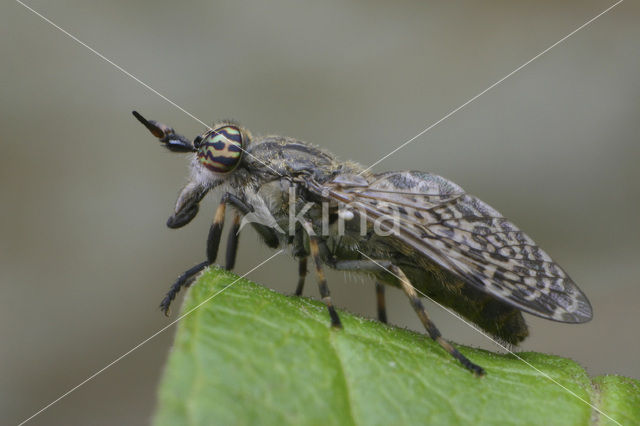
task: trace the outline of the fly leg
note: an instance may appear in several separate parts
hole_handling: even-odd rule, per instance
[[[227,243],[226,254],[226,258],[225,269],[230,270],[234,268],[238,248],[239,236],[240,225],[242,217],[237,211],[234,216],[233,224],[228,236]]]
[[[293,248],[292,252],[295,257],[298,258],[298,283],[295,292],[296,297],[302,295],[307,273],[307,262],[309,253],[305,247],[305,232],[303,227],[300,222],[297,222],[295,228],[293,242],[292,241]]]
[[[470,361],[441,336],[441,334],[435,325],[430,319],[415,289],[401,269],[389,261],[381,260],[351,260],[336,262],[330,266],[338,270],[359,271],[366,271],[378,274],[382,272],[385,273],[384,280],[394,280],[399,283],[402,289],[408,297],[412,306],[417,314],[430,337],[435,341],[466,368],[475,374],[481,376],[485,374],[484,369]]]
[[[470,361],[441,336],[441,334],[429,317],[415,289],[411,284],[404,273],[399,267],[393,265],[388,269],[397,277],[402,289],[408,297],[412,306],[426,329],[430,337],[455,358],[466,368],[476,375],[481,376],[485,374],[484,369]]]
[[[216,260],[225,219],[226,205],[228,201],[227,193],[225,193],[222,198],[214,216],[214,219],[210,228],[207,241],[207,246],[206,250],[207,260],[209,264],[213,264]]]
[[[385,299],[385,291],[384,284],[376,280],[375,287],[376,291],[377,311],[379,321],[386,324],[387,322],[386,306]]]
[[[175,298],[178,293],[183,286],[189,286],[197,274],[209,265],[208,261],[205,261],[189,269],[179,276],[177,280],[170,288],[170,289],[162,301],[160,307],[166,316],[168,316],[171,303]]]
[[[327,307],[331,320],[332,327],[339,328],[343,328],[339,317],[334,307],[332,302],[324,273],[322,267],[320,255],[318,237],[310,234],[310,245],[311,255],[314,261],[316,269],[316,273],[318,281],[319,290],[322,300]]]
[[[179,292],[182,287],[188,287],[193,281],[196,275],[216,260],[221,234],[224,223],[227,199],[226,193],[222,198],[220,203],[216,211],[212,225],[211,225],[207,241],[207,250],[206,248],[207,259],[184,272],[170,288],[160,305],[161,310],[168,316],[171,303]]]
[[[298,279],[298,283],[295,292],[295,296],[301,296],[304,288],[305,280],[307,273],[307,256],[299,258]]]
[[[231,205],[237,210],[227,244],[225,268],[230,269],[234,268],[238,244],[239,231],[242,216],[252,212],[253,208],[236,196],[230,193],[225,193],[222,197],[215,214],[214,219],[210,228],[207,240],[206,254],[207,260],[184,272],[171,287],[160,306],[164,313],[168,315],[170,305],[182,287],[188,287],[193,281],[196,275],[209,265],[215,263],[219,248],[224,223],[227,203]],[[273,229],[264,225],[252,223],[257,232],[261,235],[265,242],[269,247],[276,248],[279,246],[279,240],[277,235]]]

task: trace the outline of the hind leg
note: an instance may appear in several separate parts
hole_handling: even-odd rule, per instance
[[[430,337],[436,342],[467,369],[479,376],[486,374],[483,368],[473,363],[463,355],[441,336],[441,334],[429,317],[414,287],[401,269],[390,261],[386,260],[378,260],[368,259],[368,260],[340,261],[332,265],[335,269],[355,271],[386,272],[384,280],[395,280],[399,285],[409,299],[412,306]]]
[[[301,296],[304,288],[305,280],[307,273],[307,257],[303,257],[299,259],[298,278],[298,283],[295,292],[295,296]]]
[[[385,289],[384,284],[376,280],[375,286],[376,290],[377,312],[379,321],[386,324],[387,322],[386,306],[385,299]]]
[[[409,299],[411,304],[431,338],[435,341],[462,364],[466,368],[475,374],[481,376],[485,374],[484,369],[470,361],[441,336],[441,334],[429,317],[414,287],[409,281],[405,274],[399,267],[393,265],[388,269],[397,277],[400,282],[401,287]]]

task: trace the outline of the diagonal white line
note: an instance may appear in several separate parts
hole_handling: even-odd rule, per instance
[[[624,1],[620,0],[526,62],[481,92],[450,112],[440,119],[374,163],[362,172],[367,171],[430,130],[492,89],[582,29]],[[184,314],[108,364],[25,420],[19,424],[22,425],[29,421],[125,357],[218,295],[234,284],[239,280],[272,259],[284,250],[280,250],[270,257],[249,271]],[[207,124],[144,82],[50,20],[20,0],[15,1],[47,22],[128,76],[209,129],[212,129]],[[453,315],[535,370],[577,398],[614,422],[620,424],[605,413],[564,386],[548,375],[517,355],[501,344],[458,315],[427,296],[419,290],[414,288],[415,290]],[[365,254],[360,252],[364,256],[385,270],[385,268]],[[249,153],[242,150],[267,167],[273,169]]]
[[[495,82],[484,90],[479,93],[448,113],[437,121],[424,129],[416,135],[399,146],[389,153],[372,164],[359,174],[365,173],[378,164],[432,129],[486,93],[491,90],[516,73],[566,40],[620,4],[625,0],[620,0],[565,36],[530,59],[505,76]]]
[[[209,130],[213,130],[210,126],[182,107],[134,75],[108,58],[64,29],[59,26],[43,15],[24,3],[20,0],[14,0],[18,3],[75,41],[88,49],[93,53],[119,70],[123,73],[131,78],[178,109],[204,126]],[[240,148],[243,152],[262,164],[278,175],[281,175],[271,167],[253,155],[242,148]]]
[[[270,257],[234,281],[167,325],[126,352],[66,392],[20,423],[19,426],[23,425],[49,408],[121,360],[160,334],[227,289],[241,279],[278,255],[284,251],[280,250]],[[164,95],[100,53],[29,6],[19,0],[15,0],[21,5],[78,43],[85,47],[98,56],[143,86],[206,127],[207,129],[212,130],[210,126]],[[248,152],[243,149],[242,151],[264,165],[275,173],[279,174],[269,166]]]
[[[409,282],[403,279],[358,249],[356,250],[374,264],[375,264],[401,281],[413,288],[417,292],[449,313],[503,349],[551,381],[559,386],[572,395],[612,421],[621,426],[623,426],[620,423],[578,395],[574,392],[563,385],[546,373],[542,371],[521,357],[474,325],[466,320],[458,314],[433,299],[415,287]]]
[[[67,31],[56,24],[49,19],[21,1],[22,0],[17,0],[15,1],[60,31],[104,60],[140,84],[166,101],[184,113],[200,123],[205,127],[210,128],[210,126],[174,102],[170,99],[147,84],[134,75],[111,60]]]
[[[75,386],[51,402],[29,417],[21,422],[18,426],[22,426],[82,386],[124,358],[181,320],[226,290],[238,281],[257,269],[284,251],[285,250],[280,250],[223,288],[207,298],[203,301],[165,326],[124,353],[102,368],[97,371]]]

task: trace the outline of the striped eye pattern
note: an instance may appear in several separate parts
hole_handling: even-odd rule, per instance
[[[242,140],[242,135],[239,129],[233,126],[224,126],[213,130],[203,136],[199,146],[197,154],[199,162],[208,169],[213,172],[223,174],[231,172],[239,163],[243,153]]]

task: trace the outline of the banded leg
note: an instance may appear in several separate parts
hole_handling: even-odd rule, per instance
[[[207,260],[196,265],[183,273],[170,288],[160,305],[161,310],[168,316],[171,303],[182,288],[188,286],[192,283],[195,276],[205,268],[214,262],[216,258],[219,245],[222,228],[224,224],[224,220],[226,207],[226,196],[223,196],[221,202],[216,211],[213,223],[210,229],[207,244]]]
[[[485,373],[481,367],[471,362],[454,348],[450,343],[443,339],[439,331],[429,318],[423,305],[417,293],[402,270],[391,262],[386,260],[351,260],[347,261],[339,261],[330,266],[338,270],[353,271],[365,271],[377,273],[385,273],[383,280],[393,279],[393,274],[400,283],[402,289],[409,298],[413,308],[414,308],[430,337],[461,363],[463,366],[477,375],[484,375]]]
[[[235,259],[237,250],[238,238],[238,231],[240,227],[241,216],[250,212],[251,208],[239,198],[232,194],[227,192],[222,197],[219,205],[216,211],[213,222],[210,228],[207,243],[207,258],[212,265],[216,260],[225,219],[226,205],[230,204],[238,210],[234,217],[234,221],[229,236],[227,247],[227,257],[225,269],[232,269],[235,263]]]
[[[306,277],[307,273],[307,258],[306,256],[299,259],[298,279],[298,283],[295,292],[296,297],[302,295]]]
[[[332,327],[339,328],[343,328],[339,317],[333,306],[326,280],[322,267],[319,249],[319,244],[316,236],[310,235],[310,247],[312,256],[315,264],[318,281],[319,290],[322,300],[326,305],[330,315]]]
[[[205,261],[199,264],[198,264],[184,272],[170,288],[170,289],[162,301],[160,307],[164,314],[168,317],[171,303],[174,299],[183,286],[189,286],[197,274],[209,265],[209,261]]]
[[[441,334],[429,317],[417,293],[402,270],[393,264],[389,269],[397,277],[402,289],[409,298],[410,302],[431,338],[435,341],[450,354],[455,358],[466,368],[478,376],[486,374],[483,368],[471,362],[448,342],[442,338]]]
[[[386,308],[385,297],[385,289],[383,284],[376,280],[375,286],[376,292],[377,308],[377,312],[379,321],[386,324],[387,322]]]
[[[234,216],[233,224],[229,233],[228,236],[226,252],[226,258],[225,269],[230,270],[234,269],[238,247],[239,237],[239,233],[241,218],[242,217],[237,211]]]
[[[216,211],[213,222],[210,228],[208,236],[206,254],[209,264],[213,264],[216,260],[224,224],[227,198],[225,193]]]

